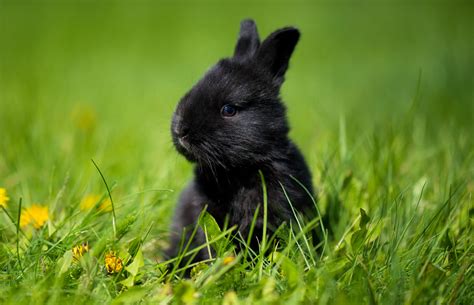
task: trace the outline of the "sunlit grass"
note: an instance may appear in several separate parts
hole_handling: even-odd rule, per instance
[[[115,302],[119,304],[194,303],[257,304],[473,304],[473,206],[474,176],[472,50],[473,7],[468,5],[382,4],[361,5],[339,4],[229,4],[228,8],[210,4],[148,4],[49,5],[0,3],[0,304],[101,304]],[[209,215],[203,214],[200,221],[208,242],[196,249],[183,242],[181,254],[167,262],[163,255],[169,236],[169,226],[177,198],[193,172],[191,166],[174,151],[169,133],[170,116],[178,100],[216,59],[232,53],[240,18],[255,17],[262,37],[281,25],[296,24],[302,31],[302,40],[296,49],[282,94],[288,107],[293,139],[302,149],[312,170],[314,186],[318,190],[317,219],[301,219],[262,239],[260,252],[236,244],[251,244],[230,227],[219,228]],[[211,252],[211,259],[203,263],[190,263],[200,249]],[[312,230],[326,226],[318,244],[313,238]],[[265,210],[265,198],[258,207]]]

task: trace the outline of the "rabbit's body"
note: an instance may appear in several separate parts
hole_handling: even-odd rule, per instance
[[[230,226],[236,225],[243,237],[247,237],[256,209],[260,206],[251,246],[256,246],[262,233],[263,221],[263,191],[260,170],[264,177],[268,199],[268,229],[270,233],[283,223],[291,220],[294,216],[288,197],[296,211],[308,214],[313,212],[311,175],[302,155],[288,137],[288,127],[285,108],[279,97],[279,89],[288,66],[289,59],[299,38],[299,31],[293,28],[285,28],[272,33],[261,45],[254,22],[247,20],[242,22],[240,35],[233,57],[219,61],[180,101],[173,117],[172,128],[173,140],[178,151],[192,162],[196,162],[195,176],[181,195],[173,222],[173,235],[168,255],[177,255],[183,229],[188,228],[187,238],[205,205],[221,227],[227,219]],[[195,244],[205,243],[202,231],[198,231]],[[206,258],[203,250],[198,259]]]

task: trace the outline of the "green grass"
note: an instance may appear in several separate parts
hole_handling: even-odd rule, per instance
[[[364,4],[303,2],[219,3],[79,2],[0,1],[0,188],[6,188],[10,201],[0,215],[0,304],[136,304],[193,304],[472,304],[474,300],[473,254],[474,130],[474,37],[474,7],[467,2],[403,3],[387,1]],[[217,255],[206,264],[195,265],[189,279],[181,277],[185,270],[168,268],[161,255],[168,239],[170,221],[177,198],[192,173],[190,165],[174,151],[169,132],[170,117],[178,100],[216,59],[232,53],[240,19],[250,16],[256,19],[262,36],[281,26],[292,24],[300,27],[303,36],[294,55],[282,95],[288,106],[293,138],[302,149],[313,172],[315,186],[319,191],[318,209],[328,218],[332,230],[317,252],[305,232],[319,224],[319,219],[293,224],[294,230],[281,229],[278,251],[272,251],[274,236],[266,236],[266,252],[232,252],[232,228],[220,228],[205,214],[200,222],[206,229],[209,249],[215,247]],[[36,203],[48,206],[50,218],[42,228],[18,227],[19,211]],[[114,204],[114,211],[80,210],[80,203],[87,194],[108,198],[108,190],[91,159],[95,161],[109,186]],[[106,274],[104,256],[113,249],[127,267],[117,274]],[[77,262],[72,257],[72,247],[88,242],[91,250]]]

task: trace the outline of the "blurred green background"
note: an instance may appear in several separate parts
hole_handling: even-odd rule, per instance
[[[96,160],[110,180],[118,182],[118,192],[122,189],[121,205],[136,204],[134,195],[148,189],[181,189],[191,175],[190,165],[174,151],[169,134],[170,118],[177,101],[218,59],[232,54],[241,18],[255,18],[262,38],[281,26],[294,25],[302,31],[302,38],[293,56],[282,95],[288,107],[293,137],[306,155],[315,174],[315,185],[320,180],[324,158],[355,156],[354,160],[368,160],[376,154],[374,134],[382,140],[404,129],[404,140],[416,146],[416,154],[398,149],[400,164],[408,158],[413,158],[410,164],[447,161],[431,169],[434,176],[453,167],[448,157],[439,159],[439,143],[450,150],[459,167],[470,173],[472,144],[474,95],[474,9],[470,2],[404,2],[374,1],[363,3],[346,1],[334,2],[304,1],[226,2],[70,1],[0,1],[0,184],[17,196],[24,196],[26,202],[49,202],[68,178],[72,181],[72,190],[66,199],[76,204],[87,191],[103,191],[103,186],[89,159]],[[162,228],[166,227],[176,195],[153,194],[151,203],[164,214]],[[351,170],[366,171],[365,162],[355,163]]]

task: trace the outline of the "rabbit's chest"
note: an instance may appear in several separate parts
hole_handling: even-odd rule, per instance
[[[217,178],[198,177],[198,184],[203,192],[207,202],[208,210],[222,228],[227,219],[230,226],[236,225],[241,230],[246,230],[251,224],[256,215],[256,226],[260,226],[263,222],[263,193],[261,177],[256,170],[252,172],[229,175],[224,175]],[[274,181],[279,181],[270,173],[264,173],[266,184],[266,191],[268,207],[268,220],[269,224],[276,225],[283,214],[287,214],[282,202],[285,202],[284,197],[280,190],[279,184]],[[258,211],[258,215],[254,214]]]
[[[261,191],[255,188],[241,188],[235,195],[228,203],[228,209],[227,214],[229,215],[229,219],[232,224],[245,225],[251,222],[257,209],[257,207],[262,205],[262,198]]]
[[[263,207],[263,197],[261,189],[258,187],[253,188],[245,187],[241,187],[232,194],[227,194],[218,198],[215,198],[214,202],[210,206],[209,211],[220,225],[222,226],[227,218],[230,226],[236,225],[241,230],[247,229],[251,224],[257,211],[258,211],[257,219],[257,227],[261,222]]]

